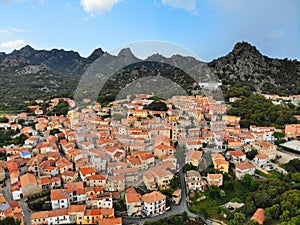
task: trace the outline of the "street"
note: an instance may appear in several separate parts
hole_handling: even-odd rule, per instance
[[[143,224],[146,220],[152,222],[154,222],[164,218],[166,218],[187,212],[189,218],[196,218],[200,216],[189,211],[186,200],[187,194],[183,171],[184,170],[180,169],[179,174],[180,182],[182,193],[182,197],[181,201],[179,205],[172,205],[170,210],[161,215],[155,216],[156,217],[140,218],[135,218],[123,217],[123,223],[124,225],[137,224]],[[215,224],[214,222],[210,220],[206,220],[206,225],[211,225]],[[203,219],[201,216],[200,217]]]
[[[31,225],[31,215],[27,204],[24,199],[20,199],[22,200],[18,201],[21,208],[22,208],[24,221],[25,225]],[[8,203],[12,201],[13,201],[13,199],[11,189],[10,179],[9,178],[5,180],[5,187],[3,187],[3,193],[5,198]],[[25,170],[22,170],[22,174],[24,171]],[[9,177],[8,175],[7,177]]]

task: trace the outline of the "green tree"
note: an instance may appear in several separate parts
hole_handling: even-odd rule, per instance
[[[144,106],[144,109],[147,109],[157,111],[167,111],[168,109],[167,105],[163,102],[159,101],[154,101],[152,102],[148,105]]]
[[[247,201],[245,202],[244,213],[248,216],[254,215],[252,214],[256,211],[256,207],[253,201]]]
[[[252,179],[249,186],[249,190],[252,191],[256,191],[259,187],[260,184],[259,181],[255,180],[257,179]]]
[[[300,182],[300,172],[295,172],[297,173],[292,173],[291,175],[291,179],[296,182]]]
[[[280,215],[280,208],[279,204],[276,204],[272,205],[272,206],[265,209],[265,214],[270,216],[273,219],[278,219]]]
[[[281,139],[285,137],[285,134],[281,132],[274,132],[273,135],[276,139]]]
[[[280,203],[282,211],[289,211],[292,215],[293,216],[297,213],[297,209],[299,212],[300,206],[300,190],[288,190],[281,195],[280,199]]]
[[[4,117],[0,117],[0,123],[5,123],[9,122],[8,118]]]
[[[252,180],[252,179],[251,175],[247,174],[246,173],[242,179],[242,181],[241,181],[244,186],[249,187]]]
[[[252,151],[246,152],[246,157],[251,160],[253,160],[258,153],[259,152],[255,149],[250,150]]]
[[[259,223],[255,220],[250,220],[248,224],[249,225],[259,225]]]
[[[288,172],[300,172],[300,159],[294,159],[290,160],[286,165],[285,163],[284,167]]]
[[[234,219],[230,221],[229,221],[228,225],[239,225],[243,224],[246,220],[246,218],[245,214],[241,213],[235,213],[234,215]]]
[[[205,189],[205,193],[209,198],[214,199],[220,199],[221,197],[221,189],[217,186],[213,186],[215,185],[211,186],[206,190]]]
[[[19,220],[15,220],[15,219],[11,217],[7,217],[2,220],[0,220],[0,225],[18,225],[22,222]]]
[[[288,222],[290,219],[290,212],[287,210],[286,209],[280,217],[280,222]]]
[[[270,206],[271,206],[272,202],[271,196],[268,194],[266,190],[260,190],[262,191],[257,191],[254,193],[253,194],[252,198],[254,203],[257,209],[258,208],[264,208]]]

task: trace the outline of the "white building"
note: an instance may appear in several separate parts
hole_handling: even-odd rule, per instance
[[[19,186],[16,185],[12,187],[12,192],[13,200],[19,200],[21,199],[23,195],[22,190]]]
[[[221,174],[208,174],[207,177],[207,181],[210,186],[214,185],[217,186],[221,186],[223,183],[223,175]]]
[[[51,201],[52,209],[57,209],[68,208],[70,201],[71,195],[63,190],[64,189],[54,189],[56,190],[51,190]]]
[[[268,162],[268,158],[267,155],[263,154],[259,154],[257,155],[256,155],[254,159],[253,159],[256,165],[257,164],[259,167],[263,168],[267,167]]]
[[[52,225],[61,224],[71,224],[70,220],[70,216],[68,214],[68,209],[55,209],[57,210],[52,210],[48,212],[48,224],[54,224]]]
[[[166,210],[166,196],[157,191],[153,191],[153,192],[146,194],[142,196],[142,202],[143,206],[142,209],[147,216],[163,214]]]
[[[186,172],[186,182],[189,190],[202,190],[201,180],[201,176],[199,172],[198,171],[190,170]]]
[[[244,175],[248,174],[253,176],[255,173],[255,168],[252,164],[248,163],[239,163],[241,164],[236,164],[236,170],[235,168],[236,176],[240,181],[243,177],[244,177]]]

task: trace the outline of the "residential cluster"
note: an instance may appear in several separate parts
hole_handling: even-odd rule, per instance
[[[124,197],[126,206],[126,215],[146,217],[162,214],[171,207],[167,204],[167,197],[160,191],[167,189],[182,165],[189,164],[201,168],[205,168],[212,164],[216,172],[201,176],[197,170],[189,170],[184,175],[187,191],[203,191],[210,185],[222,186],[223,182],[223,174],[231,170],[230,164],[234,164],[234,171],[237,179],[242,179],[247,174],[254,175],[256,168],[267,169],[271,161],[276,158],[277,146],[271,143],[274,139],[273,133],[279,131],[274,127],[260,127],[252,125],[248,129],[239,127],[240,117],[226,115],[227,105],[210,97],[200,95],[194,96],[175,96],[168,100],[155,100],[153,95],[140,94],[115,101],[104,107],[87,99],[80,108],[72,99],[62,98],[52,99],[48,110],[52,109],[62,100],[67,101],[71,109],[66,116],[49,116],[37,105],[29,106],[30,113],[22,113],[13,116],[9,115],[7,123],[0,123],[0,128],[17,130],[28,137],[23,146],[10,145],[0,149],[7,155],[7,160],[0,161],[0,180],[6,183],[6,187],[11,192],[11,196],[4,193],[0,196],[0,219],[8,215],[25,220],[19,202],[27,200],[32,196],[49,191],[51,209],[31,212],[30,220],[32,224],[122,224],[122,217],[115,217],[114,203]],[[299,136],[300,127],[295,124],[286,126],[286,136]],[[158,102],[163,103],[167,106],[167,111],[152,110],[145,107]],[[173,193],[173,203],[180,204],[182,186],[178,183],[179,189]],[[251,162],[246,157],[246,152],[256,149],[258,153]],[[21,119],[25,121],[22,125],[17,122]],[[143,189],[146,193],[140,193],[137,189]],[[27,124],[34,121],[34,127]]]

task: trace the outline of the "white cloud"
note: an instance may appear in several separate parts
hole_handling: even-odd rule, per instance
[[[0,43],[0,48],[9,49],[14,49],[19,48],[25,45],[26,42],[23,40],[12,40],[14,41],[9,41]]]
[[[11,33],[7,30],[0,30],[0,34],[8,34]]]
[[[170,5],[172,7],[176,8],[180,8],[184,9],[188,11],[191,11],[196,10],[196,5],[195,0],[162,0],[162,3],[165,5]]]
[[[11,28],[12,31],[17,32],[23,32],[21,33],[26,32],[28,32],[26,30],[17,28]]]
[[[86,12],[90,13],[93,15],[95,14],[93,13],[100,14],[110,11],[113,7],[116,4],[123,0],[81,0],[81,4]]]

